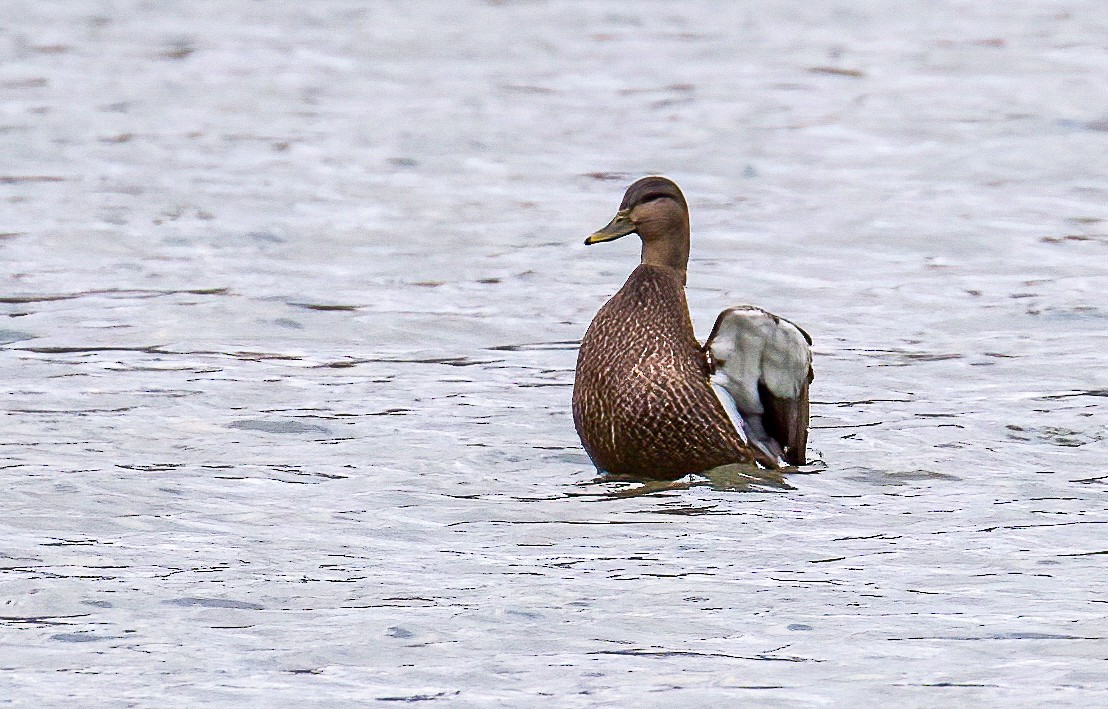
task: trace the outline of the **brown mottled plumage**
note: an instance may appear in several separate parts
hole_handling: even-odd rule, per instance
[[[678,186],[668,179],[654,175],[631,184],[614,219],[584,243],[599,243],[637,232],[642,242],[642,260],[616,295],[600,309],[581,342],[573,395],[574,424],[594,465],[607,472],[643,478],[675,478],[730,463],[758,463],[769,468],[804,464],[808,425],[808,390],[812,377],[810,337],[793,323],[754,306],[735,306],[722,311],[704,348],[696,341],[684,293],[690,236],[687,204]]]
[[[672,479],[725,464],[759,462],[774,468],[779,464],[766,453],[746,445],[709,381],[711,364],[695,337],[684,292],[689,246],[688,206],[677,184],[661,176],[643,178],[629,186],[615,220],[586,240],[586,244],[601,243],[635,232],[642,238],[642,261],[618,292],[597,313],[581,342],[573,394],[574,422],[585,449],[597,467],[610,473],[642,477]]]
[[[597,313],[580,344],[573,396],[574,422],[586,451],[598,468],[611,473],[645,477],[673,479],[728,463],[754,461],[754,453],[745,446],[708,382],[707,362],[694,334],[682,283],[675,269],[643,263],[636,268],[620,290]]]

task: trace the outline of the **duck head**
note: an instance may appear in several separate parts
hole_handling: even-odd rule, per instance
[[[673,181],[661,176],[650,176],[638,180],[628,187],[618,212],[609,224],[591,235],[585,241],[586,245],[612,241],[632,233],[638,234],[642,242],[641,263],[667,267],[674,270],[684,285],[690,246],[690,229],[687,203],[680,189]]]

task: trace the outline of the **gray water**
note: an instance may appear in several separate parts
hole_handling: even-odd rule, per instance
[[[1104,370],[1108,333],[1108,12],[1102,2],[369,2],[7,2],[0,9],[0,314],[3,428],[0,437],[0,698],[14,704],[331,706],[379,702],[468,707],[901,706],[1095,706],[1108,704],[1108,377]],[[633,239],[586,249],[581,240],[611,217],[628,182],[646,173],[668,173],[689,195],[695,232],[688,298],[701,337],[724,306],[754,302],[802,324],[816,339],[811,467],[788,478],[793,491],[747,490],[698,477],[660,492],[595,479],[568,415],[577,338],[637,261]]]

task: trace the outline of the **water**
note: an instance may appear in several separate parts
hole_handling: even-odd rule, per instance
[[[7,3],[0,12],[0,230],[3,393],[0,696],[16,704],[295,705],[398,701],[456,706],[970,706],[1093,706],[1108,703],[1108,532],[1104,350],[1108,345],[1107,14],[1100,2],[968,4],[593,2],[355,3]],[[631,179],[654,171],[676,178],[690,199],[694,233],[689,300],[702,337],[723,306],[752,301],[801,323],[816,339],[812,445],[818,460],[785,491],[733,492],[724,481],[645,492],[629,484],[595,483],[568,416],[576,340],[638,256],[631,240],[585,249],[583,237],[608,221]]]

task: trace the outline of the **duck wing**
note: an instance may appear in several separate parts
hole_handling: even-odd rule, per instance
[[[813,376],[810,336],[795,324],[755,306],[743,305],[729,308],[720,313],[704,348],[713,365],[712,381],[717,393],[729,395],[741,417],[741,433],[748,442],[780,465],[804,465],[809,421],[809,386]]]

